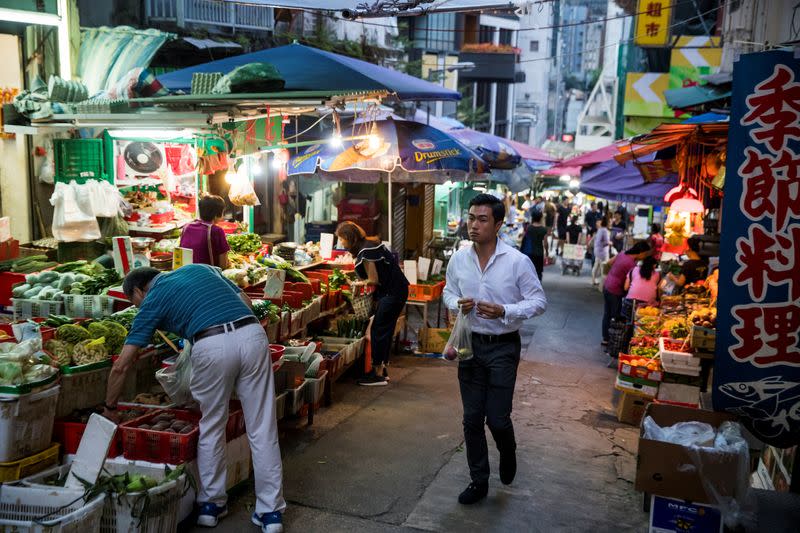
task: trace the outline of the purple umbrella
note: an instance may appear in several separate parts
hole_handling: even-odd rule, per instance
[[[613,158],[582,171],[581,176],[580,190],[584,193],[616,201],[640,203],[658,206],[665,205],[664,196],[679,183],[677,173],[648,183],[644,182],[642,175],[631,161],[622,166]],[[649,154],[638,160],[646,162],[654,160],[655,154]]]

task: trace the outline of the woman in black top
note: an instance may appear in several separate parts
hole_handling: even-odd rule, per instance
[[[340,246],[348,250],[355,259],[355,271],[359,278],[366,281],[366,285],[375,287],[376,310],[369,327],[369,334],[372,362],[372,370],[357,384],[368,386],[379,386],[387,384],[388,374],[387,365],[395,328],[399,317],[405,306],[408,296],[408,281],[391,252],[381,243],[367,239],[364,230],[356,224],[348,221],[339,225],[336,232]]]

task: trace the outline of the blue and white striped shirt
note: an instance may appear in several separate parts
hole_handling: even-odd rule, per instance
[[[168,331],[187,339],[192,339],[196,334],[209,327],[237,320],[253,314],[240,297],[240,289],[222,275],[220,269],[206,265],[193,263],[170,273],[159,274],[153,281],[141,306],[126,340],[126,344],[144,346],[149,345],[156,329]]]

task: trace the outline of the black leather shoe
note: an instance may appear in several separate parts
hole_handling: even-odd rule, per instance
[[[516,457],[515,451],[512,451],[504,453],[500,453],[499,468],[500,481],[505,485],[510,485],[514,480],[517,468]]]
[[[484,483],[477,483],[473,482],[460,494],[458,500],[460,504],[469,505],[476,503],[486,497],[488,493],[488,482]]]

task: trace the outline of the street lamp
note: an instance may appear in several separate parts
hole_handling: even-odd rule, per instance
[[[454,72],[458,71],[467,72],[474,70],[475,66],[475,62],[466,61],[462,62],[459,62],[449,65],[442,69],[433,69],[429,70],[425,81],[434,82],[434,77],[447,72]],[[427,112],[427,125],[430,125],[430,104],[429,100],[426,104]]]

